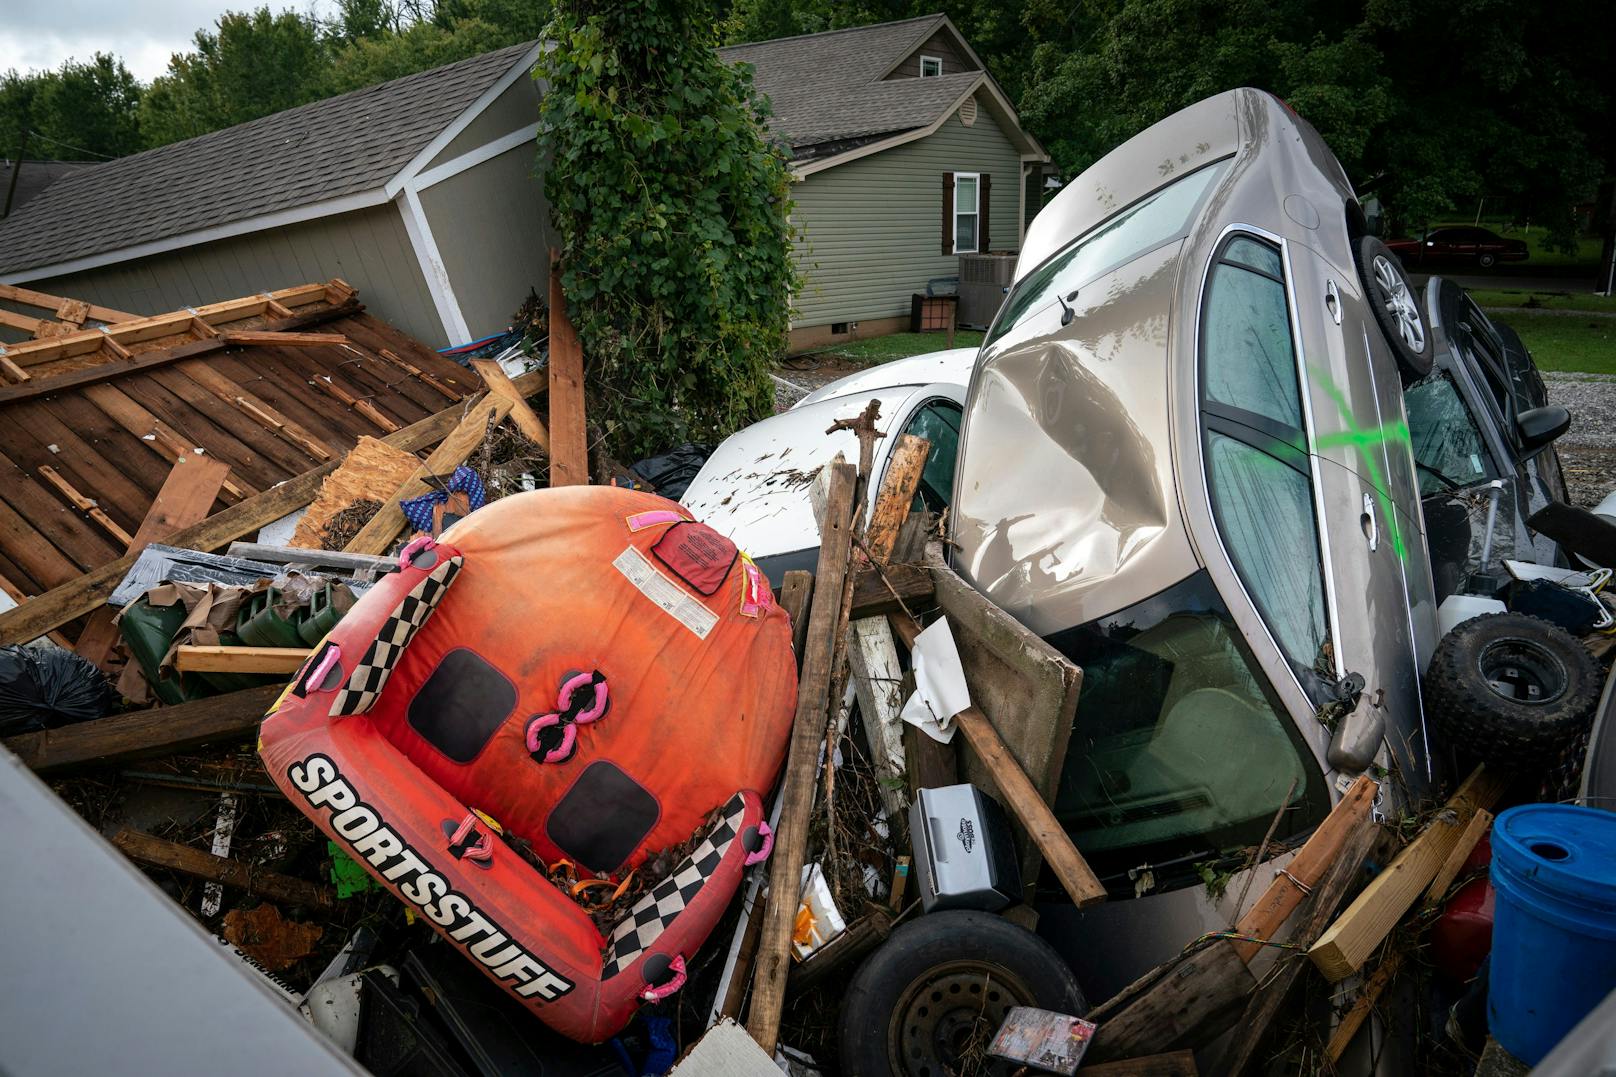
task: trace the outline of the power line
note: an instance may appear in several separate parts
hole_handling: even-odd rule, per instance
[[[30,136],[39,138],[58,146],[105,160],[113,160],[118,158],[114,155],[106,155],[77,146],[49,137],[38,131],[30,129]]]

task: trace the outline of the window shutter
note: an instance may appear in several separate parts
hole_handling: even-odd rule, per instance
[[[985,254],[990,251],[990,216],[991,174],[981,173],[978,182],[979,234],[977,249]]]
[[[955,186],[954,173],[950,171],[942,173],[941,253],[946,256],[954,254],[954,202]]]

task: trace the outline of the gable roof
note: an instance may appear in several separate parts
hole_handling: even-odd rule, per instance
[[[965,39],[945,14],[932,14],[911,19],[733,46],[718,50],[726,61],[753,65],[755,86],[773,103],[772,133],[790,147],[795,162],[823,167],[836,157],[889,136],[924,131],[945,119],[972,93],[985,85],[1000,119],[1021,132],[1014,111]],[[936,77],[887,78],[904,59],[940,30],[950,33],[961,52],[977,64],[977,70],[952,72]],[[1023,132],[1019,134],[1029,149],[1043,156],[1038,144]]]
[[[533,45],[525,43],[295,108],[219,131],[75,171],[52,184],[20,212],[0,222],[0,272],[66,262],[381,188],[462,112],[504,76]]]
[[[8,193],[12,191],[10,209],[14,213],[62,177],[84,168],[93,167],[99,162],[78,160],[59,161],[23,160],[14,193],[11,188],[11,173],[18,163],[9,159],[0,161],[0,206],[4,205]]]

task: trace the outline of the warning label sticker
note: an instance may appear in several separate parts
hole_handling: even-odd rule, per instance
[[[613,562],[614,567],[633,583],[645,596],[704,641],[718,622],[718,616],[676,583],[662,575],[636,547],[628,546]]]

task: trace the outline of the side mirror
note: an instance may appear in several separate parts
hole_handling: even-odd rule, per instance
[[[1521,412],[1516,419],[1516,427],[1523,456],[1533,454],[1545,448],[1566,432],[1571,423],[1571,415],[1565,407],[1549,405]]]

